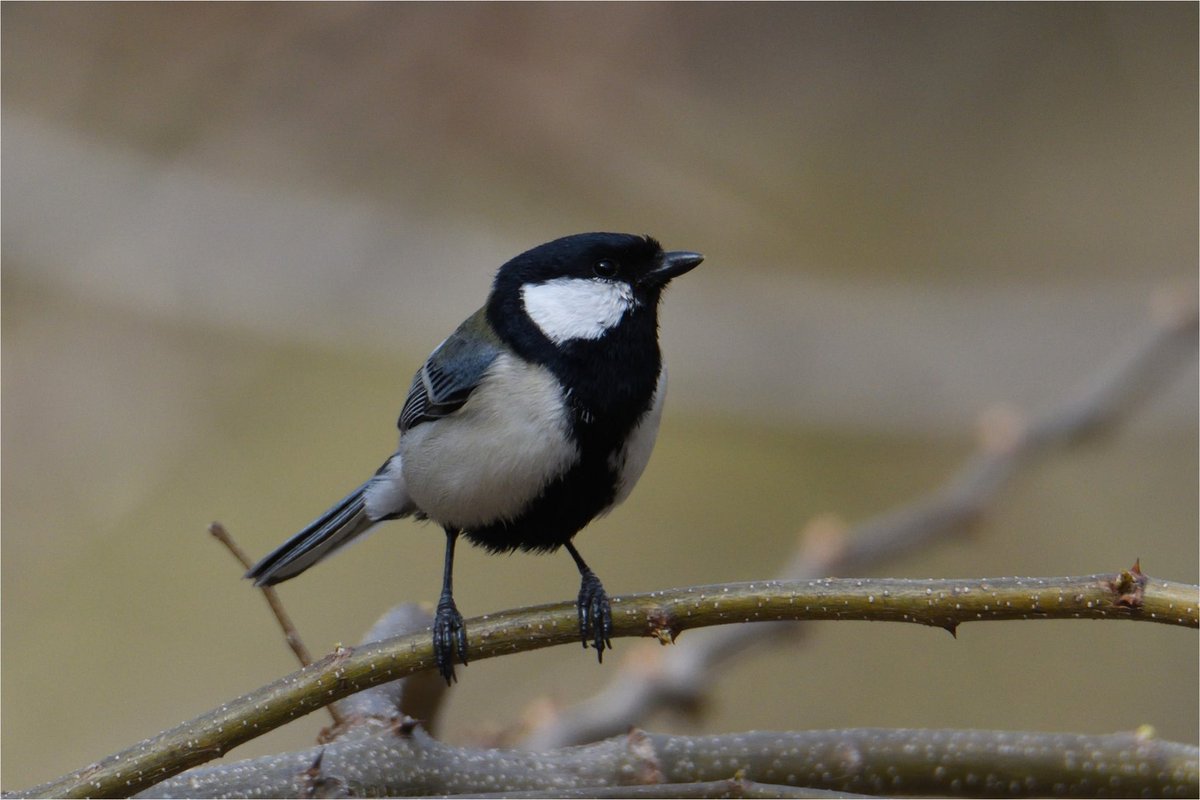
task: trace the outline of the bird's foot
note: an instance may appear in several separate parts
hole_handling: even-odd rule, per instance
[[[436,665],[439,672],[449,685],[456,680],[454,668],[455,649],[463,665],[467,665],[467,642],[464,622],[451,596],[443,595],[438,604],[433,625],[433,646]]]
[[[604,648],[611,649],[612,619],[610,602],[601,582],[594,573],[588,572],[583,573],[581,587],[577,602],[579,624],[583,647],[587,648],[590,642],[597,652],[598,659],[602,664]]]

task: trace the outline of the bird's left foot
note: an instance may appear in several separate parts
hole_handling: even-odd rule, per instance
[[[467,643],[465,627],[462,616],[458,611],[451,596],[443,595],[438,605],[433,626],[433,640],[436,669],[450,686],[456,679],[453,663],[456,649],[459,658],[463,664],[467,665]]]
[[[610,602],[601,582],[594,573],[588,571],[583,574],[580,592],[578,597],[577,604],[580,632],[584,648],[588,648],[589,640],[597,652],[598,659],[602,664],[604,648],[611,649],[612,619]]]

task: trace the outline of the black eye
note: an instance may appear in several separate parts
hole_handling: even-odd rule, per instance
[[[608,259],[604,259],[597,262],[594,266],[594,272],[598,277],[605,278],[612,278],[618,273],[618,267],[616,263]]]

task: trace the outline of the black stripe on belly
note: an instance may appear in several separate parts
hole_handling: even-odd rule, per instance
[[[464,531],[465,536],[473,543],[492,552],[508,552],[516,550],[543,552],[557,550],[602,511],[611,505],[615,496],[616,476],[608,464],[608,456],[596,454],[585,458],[561,477],[550,483],[528,510],[516,518]]]

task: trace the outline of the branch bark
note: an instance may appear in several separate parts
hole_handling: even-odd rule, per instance
[[[1200,628],[1200,587],[1152,579],[1137,570],[1070,578],[1017,578],[941,580],[850,579],[725,584],[662,591],[613,599],[613,637],[651,636],[666,644],[684,630],[736,622],[845,619],[908,622],[941,627],[953,632],[959,624],[985,620],[1046,619],[1128,619]],[[59,797],[125,797],[221,755],[236,746],[353,693],[434,667],[430,633],[420,632],[353,649],[342,648],[318,662],[97,763],[16,796]],[[578,645],[577,612],[573,603],[560,603],[471,619],[467,623],[472,661],[562,644]]]
[[[754,796],[798,796],[786,787],[886,795],[952,795],[969,797],[1108,796],[1195,796],[1199,788],[1197,747],[1157,740],[1149,731],[1099,736],[1015,732],[865,729],[795,732],[755,732],[691,737],[653,734],[637,731],[590,745],[540,753],[450,746],[409,725],[401,724],[373,736],[302,751],[195,770],[154,787],[147,795],[159,798],[461,795],[506,797],[637,796],[670,797],[723,796],[710,790],[754,781]]]

